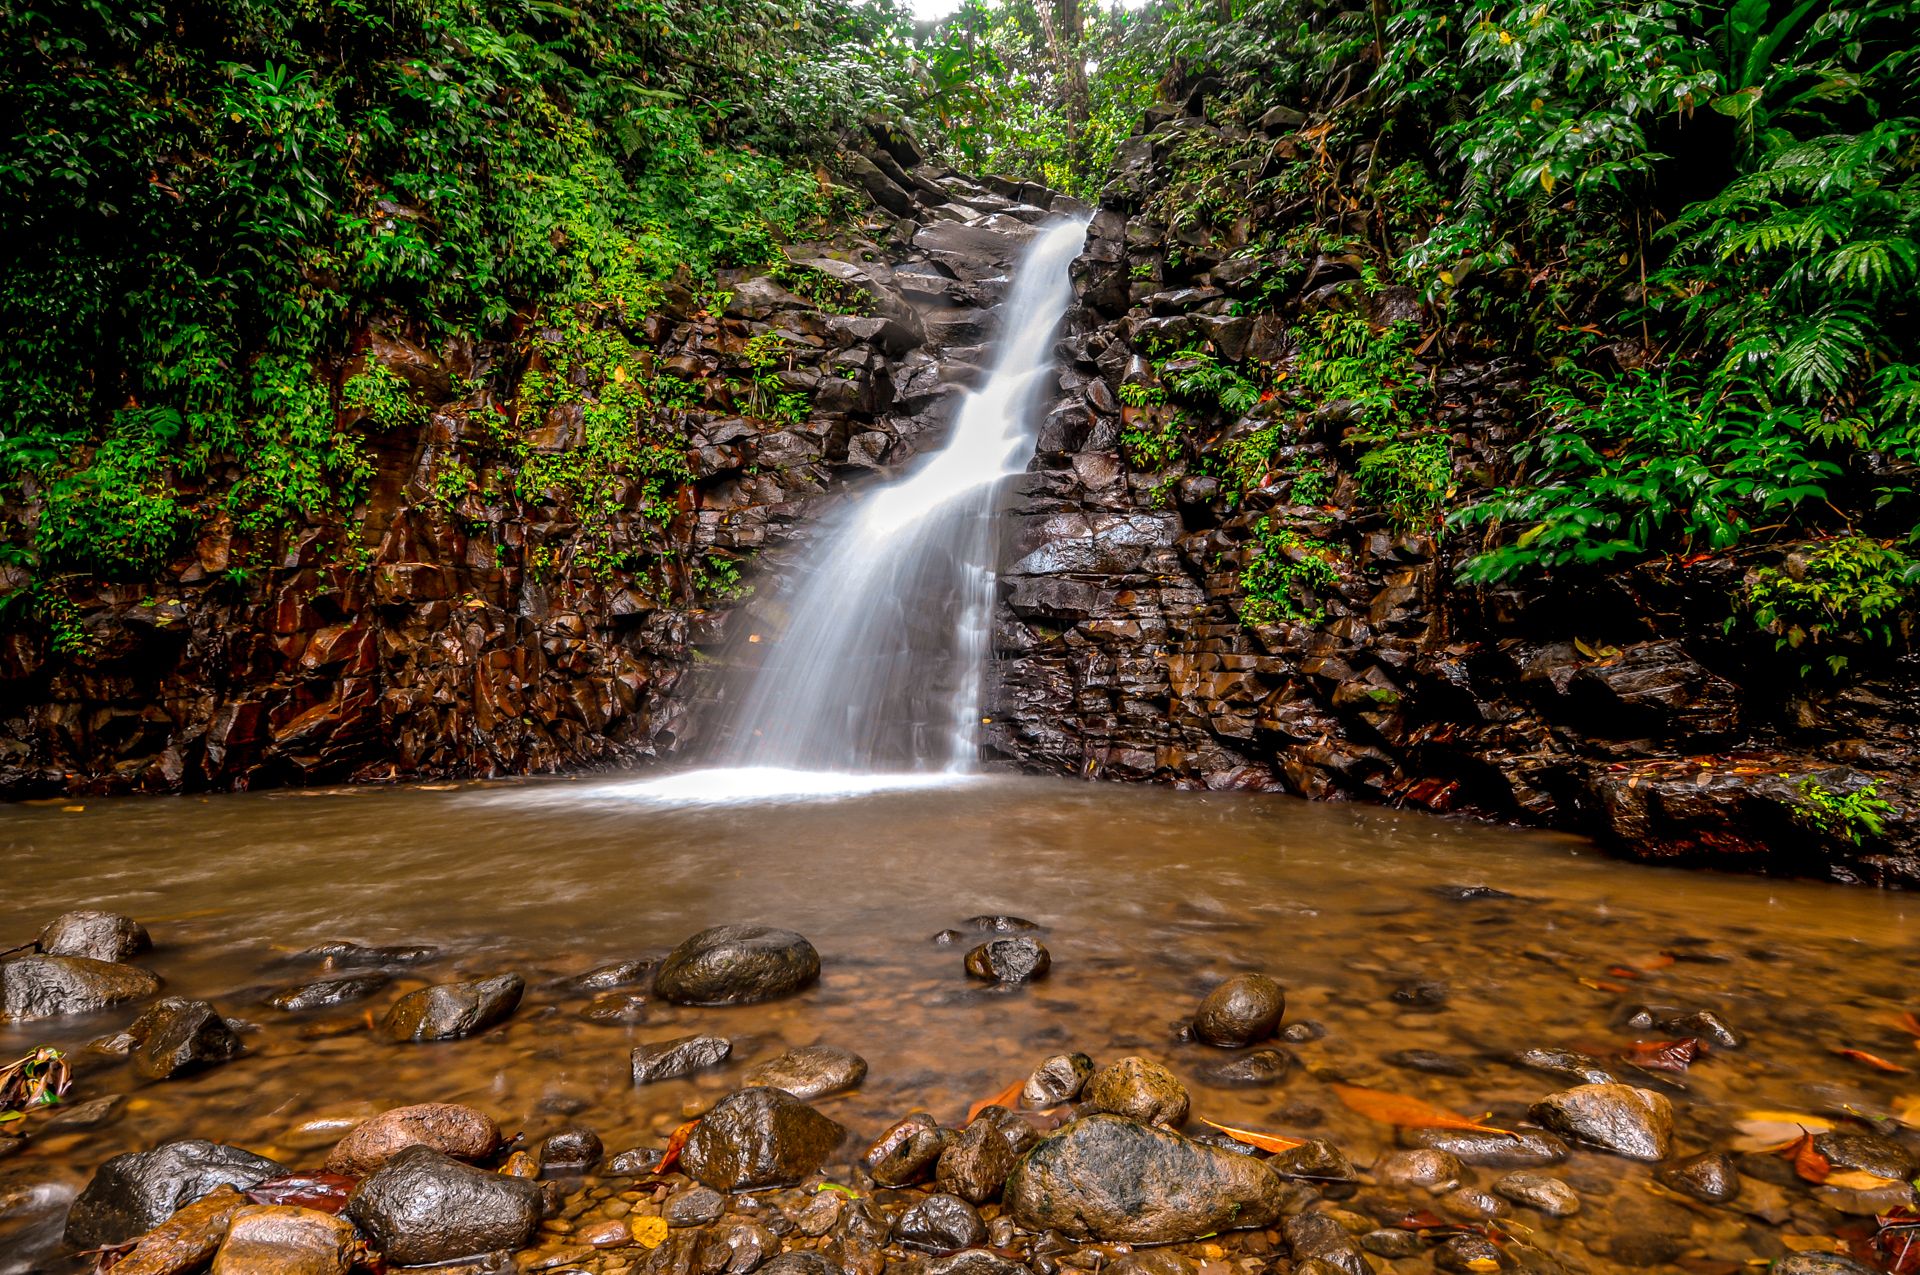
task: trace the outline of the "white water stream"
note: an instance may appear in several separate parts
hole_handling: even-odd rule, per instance
[[[930,783],[972,772],[994,601],[996,539],[994,513],[1001,480],[1023,470],[1032,451],[1040,393],[1053,369],[1053,334],[1071,298],[1069,268],[1084,242],[1085,223],[1077,220],[1046,227],[1029,244],[1003,306],[994,362],[980,386],[962,398],[946,445],[899,479],[873,492],[823,529],[791,595],[785,627],[763,639],[771,648],[729,714],[718,768],[674,775],[634,787],[638,795],[670,800],[714,801],[827,796]]]

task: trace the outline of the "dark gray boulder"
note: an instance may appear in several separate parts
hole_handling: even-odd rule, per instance
[[[681,1158],[682,1168],[694,1179],[719,1191],[793,1185],[821,1167],[838,1147],[846,1132],[841,1126],[782,1089],[748,1088],[727,1095],[708,1112],[688,1139]]]
[[[362,1000],[385,989],[391,983],[391,977],[380,971],[317,980],[281,989],[268,997],[267,1004],[280,1010],[295,1011],[322,1008]]]
[[[1586,1084],[1548,1096],[1530,1110],[1533,1119],[1574,1141],[1635,1160],[1658,1161],[1666,1158],[1672,1146],[1673,1110],[1669,1099],[1653,1091],[1620,1084]]]
[[[818,953],[804,937],[789,931],[759,925],[713,927],[689,938],[668,955],[655,974],[654,991],[663,999],[682,1005],[729,1005],[755,1003],[790,995],[817,980],[821,968]]]
[[[427,1265],[481,1253],[521,1248],[530,1242],[540,1221],[540,1188],[524,1179],[478,1169],[418,1144],[404,1149],[356,1186],[344,1212],[370,1239],[391,1266]]]
[[[1209,1045],[1237,1048],[1269,1038],[1277,1032],[1285,1009],[1284,991],[1275,980],[1263,974],[1241,974],[1228,979],[1213,989],[1202,1001],[1192,1022],[1194,1038]]]
[[[935,1253],[946,1253],[987,1243],[987,1227],[977,1210],[967,1201],[953,1194],[935,1193],[909,1206],[894,1219],[891,1230],[893,1240],[904,1247]]]
[[[852,1052],[829,1045],[813,1045],[794,1049],[750,1069],[743,1079],[747,1086],[779,1088],[805,1100],[844,1092],[857,1088],[866,1077],[868,1066],[865,1060]]]
[[[136,1042],[129,1054],[135,1070],[142,1076],[156,1081],[182,1073],[228,1061],[245,1051],[239,1035],[209,1002],[170,996],[154,1003],[127,1030]]]
[[[730,1056],[732,1046],[729,1040],[717,1036],[693,1035],[639,1045],[633,1049],[630,1056],[632,1079],[635,1086],[688,1076],[695,1072],[720,1065]]]
[[[151,940],[146,930],[135,919],[122,914],[92,910],[78,910],[62,914],[44,928],[35,944],[40,952],[49,955],[79,957],[110,963],[122,962],[151,949]]]
[[[488,979],[434,985],[405,995],[390,1008],[381,1025],[382,1034],[397,1042],[424,1042],[460,1039],[485,1030],[508,1018],[520,1002],[526,984],[518,974],[507,974]]]
[[[967,953],[964,959],[966,971],[974,977],[1007,984],[1025,983],[1044,977],[1050,969],[1051,961],[1050,954],[1044,945],[1031,937],[1015,936],[994,939],[976,946]]]
[[[1221,1230],[1271,1225],[1281,1216],[1289,1197],[1289,1188],[1260,1161],[1203,1146],[1177,1133],[1109,1115],[1095,1115],[1070,1124],[1035,1147],[1015,1167],[1006,1185],[1005,1204],[1022,1227],[1034,1231],[1058,1230],[1072,1237],[1133,1243],[1160,1243],[1190,1240]]]
[[[122,1243],[153,1229],[179,1209],[224,1185],[244,1190],[288,1171],[281,1164],[235,1147],[193,1139],[167,1143],[148,1151],[117,1155],[104,1162],[73,1204],[66,1224],[65,1241],[74,1248],[91,1248]]]
[[[0,1021],[25,1021],[92,1012],[155,994],[160,988],[160,980],[148,971],[120,963],[106,962],[84,957],[49,955],[26,955],[0,961]]]

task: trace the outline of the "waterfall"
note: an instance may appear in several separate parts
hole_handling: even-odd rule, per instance
[[[876,489],[824,525],[798,573],[780,632],[751,636],[766,654],[728,713],[714,769],[677,776],[648,785],[666,795],[723,797],[846,791],[924,782],[972,769],[994,602],[996,535],[994,514],[1002,479],[1023,470],[1032,451],[1040,394],[1053,368],[1053,334],[1071,298],[1069,267],[1084,241],[1084,220],[1044,227],[1027,248],[1003,305],[995,355],[983,382],[960,400],[947,443],[899,479]]]

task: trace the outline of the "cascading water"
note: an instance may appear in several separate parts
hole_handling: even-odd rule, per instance
[[[1068,268],[1083,244],[1086,223],[1077,220],[1046,227],[1032,239],[1004,304],[996,358],[980,386],[962,398],[945,448],[921,461],[907,476],[875,491],[825,527],[790,597],[788,620],[726,721],[717,769],[676,776],[645,786],[663,795],[713,798],[845,791],[925,782],[971,769],[994,597],[995,505],[1001,479],[1022,471],[1031,452],[1040,391],[1052,369],[1052,336],[1071,298]]]

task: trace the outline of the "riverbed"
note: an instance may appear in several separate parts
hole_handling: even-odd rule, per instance
[[[1364,1170],[1397,1144],[1395,1130],[1343,1105],[1332,1084],[1365,1085],[1501,1124],[1568,1082],[1513,1064],[1517,1051],[1555,1046],[1609,1061],[1674,1103],[1676,1156],[1740,1145],[1755,1111],[1884,1117],[1905,1111],[1920,1082],[1837,1050],[1860,1050],[1895,1068],[1920,1066],[1914,1035],[1898,1025],[1917,925],[1910,895],[1681,871],[1617,862],[1581,839],[1416,814],[1255,794],[1187,792],[998,776],[945,780],[850,796],[739,800],[687,797],[638,781],[592,778],[32,804],[0,809],[0,948],[28,942],[53,915],[78,906],[127,912],[148,926],[157,948],[143,959],[173,994],[206,999],[245,1024],[245,1056],[190,1077],[148,1084],[86,1043],[125,1026],[136,1010],[0,1028],[0,1062],[47,1043],[72,1051],[76,1076],[69,1103],[126,1095],[95,1127],[42,1128],[0,1166],[0,1181],[37,1184],[44,1214],[110,1156],[186,1135],[233,1143],[293,1165],[316,1165],[347,1123],[393,1104],[467,1102],[532,1140],[565,1125],[590,1125],[611,1151],[652,1146],[736,1085],[745,1068],[795,1045],[836,1044],[868,1060],[864,1085],[819,1107],[865,1139],[915,1107],[952,1121],[1059,1051],[1157,1059],[1190,1087],[1194,1119],[1331,1140]],[[1796,1178],[1788,1160],[1748,1147],[1749,1205],[1711,1207],[1666,1190],[1649,1165],[1582,1150],[1556,1169],[1584,1204],[1563,1220],[1520,1212],[1531,1243],[1574,1268],[1730,1270],[1861,1228],[1861,1199]],[[822,955],[820,983],[794,998],[738,1008],[681,1008],[647,997],[645,986],[589,991],[566,980],[609,962],[658,956],[706,926],[752,922],[799,930]],[[1181,1028],[1211,985],[1243,971],[1270,974],[1285,987],[1293,1066],[1277,1084],[1248,1087],[1211,1079],[1230,1053],[1182,1038]],[[527,979],[525,1000],[506,1024],[454,1044],[393,1045],[370,1029],[395,997],[429,983],[513,971]],[[366,1002],[295,1014],[267,1007],[267,994],[316,975],[295,954],[337,940],[438,948]],[[1032,920],[1053,961],[1044,980],[1011,988],[970,980],[961,967],[971,918],[995,914]],[[1736,1049],[1713,1044],[1683,1072],[1642,1071],[1620,1053],[1667,1034],[1630,1025],[1639,1005],[1712,1013],[1743,1039]],[[727,1068],[635,1089],[627,1057],[635,1045],[701,1031],[736,1042]],[[0,1221],[0,1271],[50,1269],[45,1216]],[[1871,1127],[1904,1143],[1906,1126],[1887,1119]]]

